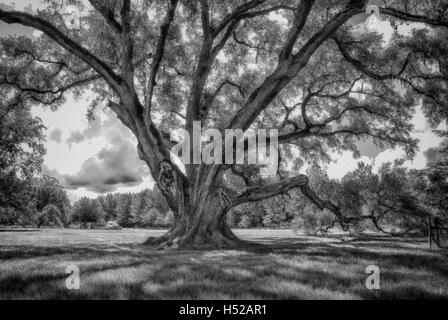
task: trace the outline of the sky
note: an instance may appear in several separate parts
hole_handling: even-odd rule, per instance
[[[111,192],[135,192],[152,187],[154,183],[145,164],[138,159],[136,149],[137,142],[128,129],[112,113],[105,111],[101,107],[97,108],[94,122],[89,122],[86,116],[91,97],[86,97],[77,101],[69,95],[66,102],[56,111],[40,107],[33,109],[33,113],[41,118],[46,128],[47,140],[45,144],[47,152],[44,158],[42,173],[56,177],[65,188],[72,202],[83,196],[92,197]],[[404,151],[399,149],[381,151],[370,143],[363,143],[358,146],[362,156],[356,160],[350,152],[345,152],[332,154],[332,162],[327,165],[327,172],[331,178],[341,178],[348,172],[354,170],[361,161],[372,165],[377,170],[383,163],[392,162],[405,156]],[[406,161],[404,165],[409,168],[421,169],[425,167],[427,162],[426,155],[434,148],[440,145],[442,139],[436,136],[425,119],[419,108],[413,118],[414,130],[412,135],[420,140],[419,145],[420,149],[414,159]],[[0,0],[0,8],[7,9],[23,10],[31,12],[39,7],[39,2],[27,0],[7,1]],[[19,25],[10,26],[0,21],[0,36],[6,36],[14,34],[33,36],[33,30]],[[392,29],[388,22],[378,21],[374,27],[383,32],[386,43],[390,38]]]

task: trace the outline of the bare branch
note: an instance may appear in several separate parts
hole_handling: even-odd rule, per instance
[[[307,114],[307,109],[306,109],[309,102],[312,98],[313,98],[314,94],[310,92],[309,93],[304,99],[301,104],[301,115],[306,127],[311,128],[312,126],[312,124]]]
[[[348,7],[333,17],[322,29],[309,39],[307,43],[303,46],[297,54],[294,54],[289,60],[280,61],[275,71],[254,91],[248,99],[243,108],[238,111],[228,125],[229,128],[240,128],[246,131],[260,113],[265,109],[276,96],[298,73],[308,62],[310,58],[323,42],[333,35],[335,31],[349,19],[362,11],[367,0],[359,0],[357,1],[351,1]]]
[[[222,30],[226,28],[226,26],[236,19],[242,14],[260,5],[266,1],[267,0],[253,0],[238,7],[230,14],[225,17],[218,25],[217,27],[213,29],[213,37],[216,37]]]
[[[0,19],[8,24],[17,23],[37,29],[43,32],[60,45],[88,64],[104,78],[111,86],[113,88],[119,92],[122,91],[122,79],[102,61],[86,49],[75,42],[62,33],[59,29],[47,21],[29,14],[15,11],[5,11],[0,9]]]
[[[296,42],[302,30],[306,23],[308,17],[311,11],[313,5],[315,1],[313,0],[304,0],[301,1],[296,14],[293,24],[287,37],[286,43],[284,45],[280,54],[279,59],[281,61],[288,59],[291,55]]]
[[[226,31],[222,37],[219,41],[213,48],[211,52],[211,58],[213,59],[217,56],[224,46],[230,37],[234,32],[238,26],[239,20],[235,20],[227,27]]]
[[[122,27],[118,21],[115,18],[114,12],[109,8],[98,0],[89,0],[89,3],[102,15],[109,25],[113,27],[114,31],[121,35],[122,32]]]
[[[418,22],[438,27],[448,27],[448,20],[441,17],[437,19],[428,18],[427,16],[418,15],[407,13],[397,10],[393,8],[380,8],[381,13],[387,15],[395,17],[405,21],[416,22]]]
[[[339,94],[321,94],[320,92],[315,94],[316,97],[330,99],[334,100],[338,100],[349,95],[351,93],[355,93],[352,91],[357,82],[359,81],[364,77],[360,76],[353,80],[348,89],[345,91]]]
[[[47,89],[40,89],[33,87],[23,87],[19,84],[15,82],[8,80],[7,76],[4,76],[4,80],[0,81],[0,85],[6,85],[14,87],[18,89],[24,97],[28,99],[32,99],[36,101],[46,105],[50,105],[60,99],[61,99],[63,94],[68,91],[79,86],[84,85],[101,78],[99,75],[94,75],[82,79],[76,80],[68,84],[61,86],[57,88]],[[44,96],[51,96],[50,100],[45,99]]]
[[[152,99],[158,71],[164,54],[166,42],[168,37],[170,27],[175,15],[175,11],[179,0],[168,0],[168,6],[166,15],[164,20],[160,28],[160,33],[155,53],[153,59],[150,71],[148,84],[146,96],[146,106],[145,121],[150,124],[151,121],[151,113]]]
[[[129,86],[133,88],[134,66],[133,62],[134,50],[134,45],[131,33],[130,13],[131,9],[131,0],[123,0],[123,3],[121,11],[122,27],[122,34],[121,32],[123,54],[122,57],[122,65],[124,78],[127,80]]]
[[[327,138],[338,135],[363,136],[368,136],[380,140],[399,143],[406,144],[410,143],[411,139],[405,139],[388,135],[384,135],[372,132],[365,130],[360,131],[349,128],[344,128],[326,132],[321,129],[326,125],[322,124],[314,124],[312,128],[307,128],[281,135],[278,138],[278,143],[282,144],[287,143],[293,140],[301,138],[310,137],[318,137]]]
[[[344,46],[343,42],[336,37],[332,37],[339,49],[341,53],[345,60],[352,64],[358,70],[364,74],[376,80],[380,81],[399,78],[405,71],[411,60],[411,54],[409,54],[400,69],[397,73],[383,74],[379,74],[365,66],[365,65],[355,58],[351,56],[346,46]]]
[[[232,37],[235,42],[239,44],[247,47],[251,49],[260,50],[267,52],[271,52],[271,51],[265,48],[260,46],[256,46],[246,42],[238,38],[236,31],[235,30],[232,34]]]
[[[215,91],[210,97],[210,99],[206,102],[210,105],[213,103],[216,98],[220,93],[223,88],[227,85],[235,87],[243,98],[245,95],[243,91],[241,86],[232,81],[228,79],[226,79],[219,85]]]
[[[301,191],[309,200],[310,200],[321,210],[327,209],[328,210],[334,213],[340,222],[344,230],[346,228],[346,224],[348,220],[341,212],[339,207],[335,205],[330,201],[326,200],[322,200],[310,187],[308,183],[307,183],[299,187]]]
[[[359,71],[368,76],[374,79],[379,81],[390,80],[398,80],[407,85],[413,90],[417,93],[430,99],[440,106],[444,106],[444,103],[432,94],[420,88],[414,83],[406,77],[405,78],[404,74],[411,60],[413,53],[409,53],[407,57],[403,63],[400,69],[397,73],[381,74],[373,70],[352,56],[350,54],[348,50],[344,45],[337,37],[333,37],[343,57]]]
[[[308,183],[308,178],[304,175],[300,175],[292,178],[285,179],[279,182],[263,186],[251,186],[235,197],[232,202],[232,206],[240,205],[241,203],[254,202],[270,198],[278,195],[287,193],[290,189],[298,188]]]
[[[264,3],[267,0],[257,0],[255,1],[251,1],[241,6],[234,10],[231,14],[224,18],[220,24],[215,28],[213,30],[213,38],[215,38],[229,25],[236,24],[242,20],[254,18],[259,16],[266,15],[272,12],[280,10],[290,10],[295,12],[296,8],[290,6],[282,5],[277,5],[267,8],[256,11],[249,11],[252,9]]]
[[[201,18],[203,33],[204,38],[209,40],[212,36],[212,28],[210,20],[210,10],[208,0],[202,0],[200,1],[201,5]]]
[[[333,212],[337,217],[343,226],[348,220],[344,217],[339,208],[330,201],[321,199],[310,187],[308,177],[304,175],[299,175],[294,177],[282,180],[280,182],[258,187],[250,187],[241,193],[237,195],[232,199],[230,207],[233,207],[243,203],[259,201],[283,194],[285,194],[292,189],[299,188],[303,194],[315,204],[321,210],[327,209]]]

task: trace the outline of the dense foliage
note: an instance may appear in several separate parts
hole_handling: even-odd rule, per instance
[[[45,151],[43,144],[44,140],[44,127],[40,119],[33,117],[29,109],[22,106],[22,108],[14,108],[8,109],[0,100],[0,213],[0,224],[8,224],[12,221],[19,221],[26,224],[33,214],[33,208],[30,203],[32,199],[30,184],[33,184],[32,178],[40,169]],[[23,214],[20,212],[28,212]]]
[[[100,227],[104,226],[107,221],[117,221],[121,227],[136,228],[169,228],[172,224],[173,216],[159,190],[156,188],[152,189],[148,189],[138,193],[122,193],[108,194],[94,199],[82,198],[74,203],[71,215],[71,222],[86,227],[87,225]]]
[[[446,159],[431,162],[425,170],[410,170],[399,165],[385,164],[375,172],[372,166],[360,163],[357,169],[348,173],[340,180],[329,179],[327,173],[317,167],[313,167],[308,170],[308,175],[314,188],[323,196],[334,201],[348,215],[350,232],[374,231],[395,236],[406,235],[427,235],[430,225],[439,237],[448,236],[448,189],[448,170]],[[231,211],[229,221],[233,227],[246,228],[254,227],[277,228],[293,228],[299,231],[314,234],[326,234],[332,231],[342,231],[338,219],[328,210],[321,211],[316,208],[313,203],[299,192],[291,191],[285,196],[276,197],[261,202],[238,207]]]
[[[0,225],[17,225],[28,226],[32,225],[43,226],[67,226],[69,223],[70,203],[68,198],[66,192],[56,179],[45,175],[41,178],[33,177],[23,180],[12,174],[11,176],[12,182],[0,191],[0,193],[10,192],[12,186],[18,189],[15,193],[10,193],[11,201],[6,201],[0,204]]]
[[[240,243],[225,222],[230,210],[246,210],[257,200],[267,213],[263,216],[235,215],[230,220],[246,225],[294,220],[285,204],[282,218],[274,217],[270,197],[287,199],[292,189],[297,189],[320,210],[330,210],[344,229],[354,225],[360,228],[367,215],[374,224],[398,208],[387,208],[394,200],[407,217],[410,205],[415,198],[403,178],[409,174],[400,169],[384,168],[374,175],[368,167],[361,168],[341,182],[342,195],[335,190],[332,181],[313,186],[313,178],[302,174],[259,180],[258,171],[246,176],[248,170],[222,164],[187,164],[184,170],[171,160],[169,135],[174,129],[183,128],[191,137],[196,121],[204,128],[229,129],[279,129],[281,171],[292,166],[296,173],[302,164],[329,161],[332,153],[347,150],[359,155],[358,145],[367,139],[381,149],[402,147],[410,157],[416,153],[417,142],[413,135],[412,118],[417,107],[421,108],[434,128],[447,121],[448,69],[447,5],[445,0],[424,1],[396,0],[379,1],[381,18],[392,27],[389,37],[364,27],[363,21],[372,17],[366,10],[369,0],[308,0],[296,1],[274,0],[204,0],[108,1],[102,0],[70,1],[76,11],[83,11],[81,23],[74,29],[63,17],[66,6],[59,1],[46,0],[46,7],[33,15],[0,9],[0,20],[10,24],[18,23],[43,32],[37,38],[11,37],[0,40],[2,78],[0,88],[8,109],[21,105],[43,104],[55,108],[64,102],[66,92],[71,91],[77,96],[87,93],[94,97],[92,108],[105,103],[133,133],[138,141],[138,155],[148,166],[153,178],[173,213],[175,227],[166,235],[148,243],[165,246],[195,246],[234,247]],[[116,217],[126,226],[140,223],[137,213],[147,207],[143,201],[136,201],[127,214],[132,201],[125,197],[114,206],[123,214]],[[225,177],[231,175],[243,176],[244,186],[227,185]],[[421,205],[434,208],[435,195],[427,195]],[[430,186],[440,187],[437,176],[432,173],[427,175]],[[361,178],[369,179],[362,191],[357,189]],[[382,198],[383,190],[396,191]],[[107,214],[112,215],[111,203],[107,208]]]

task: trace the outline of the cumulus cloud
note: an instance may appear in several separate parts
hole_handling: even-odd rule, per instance
[[[101,135],[101,133],[108,129],[112,126],[117,125],[116,121],[111,117],[106,117],[106,120],[103,120],[104,116],[97,115],[95,119],[91,121],[86,129],[82,130],[72,131],[69,137],[65,142],[71,147],[72,144],[78,144],[83,142],[94,138]]]
[[[49,133],[49,139],[57,143],[61,143],[62,141],[62,130],[59,128],[57,128],[53,130]]]
[[[75,143],[83,143],[81,142],[85,141],[86,137],[84,133],[80,131],[73,131],[70,133],[70,137],[66,140],[66,142],[70,147]]]
[[[118,132],[124,136],[130,138],[132,137],[128,129],[124,127],[120,121],[113,115],[105,113],[98,109],[96,109],[94,117],[95,119],[89,122],[89,125],[83,130],[79,130],[71,131],[69,136],[66,140],[66,142],[70,148],[74,144],[79,144],[101,136],[109,135],[110,132]]]
[[[43,175],[47,175],[57,179],[63,186],[64,184],[65,179],[63,175],[59,173],[60,172],[55,169],[51,169],[53,168],[48,167],[48,165],[44,164],[41,169],[42,176]]]
[[[89,193],[102,193],[113,192],[123,188],[136,187],[144,182],[144,177],[149,175],[145,164],[138,158],[135,139],[127,128],[123,126],[114,114],[104,114],[99,111],[94,120],[84,129],[71,131],[69,138],[64,141],[71,150],[72,144],[78,144],[82,146],[87,143],[94,142],[94,146],[100,143],[100,149],[89,157],[84,159],[79,168],[66,173],[62,173],[47,166],[43,166],[43,173],[57,178],[66,189],[72,192],[80,190],[84,190]],[[51,139],[60,139],[58,133],[54,130],[50,133]]]
[[[76,189],[81,188],[98,193],[114,192],[118,187],[129,187],[137,185],[143,182],[143,177],[148,174],[143,162],[138,157],[136,151],[136,147],[128,140],[119,135],[111,137],[114,142],[112,145],[105,147],[94,157],[87,159],[81,166],[80,170],[76,173],[72,175],[62,175],[62,183],[68,189]]]

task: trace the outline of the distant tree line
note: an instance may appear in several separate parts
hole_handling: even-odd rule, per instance
[[[101,196],[95,199],[91,199],[84,197],[74,203],[71,214],[71,221],[79,224],[84,227],[88,225],[102,226],[108,221],[117,221],[120,226],[128,228],[166,228],[170,227],[173,217],[164,199],[157,188],[152,189],[147,189],[138,193],[118,193]]]
[[[173,219],[172,214],[158,189],[147,189],[138,193],[109,194],[93,199],[83,197],[71,205],[66,192],[55,178],[48,176],[21,181],[22,190],[13,194],[14,202],[1,201],[0,206],[0,225],[8,226],[62,227],[77,226],[83,228],[95,228],[104,227],[108,221],[116,221],[120,226],[128,228],[169,228]],[[0,199],[5,199],[8,190],[0,189]]]

